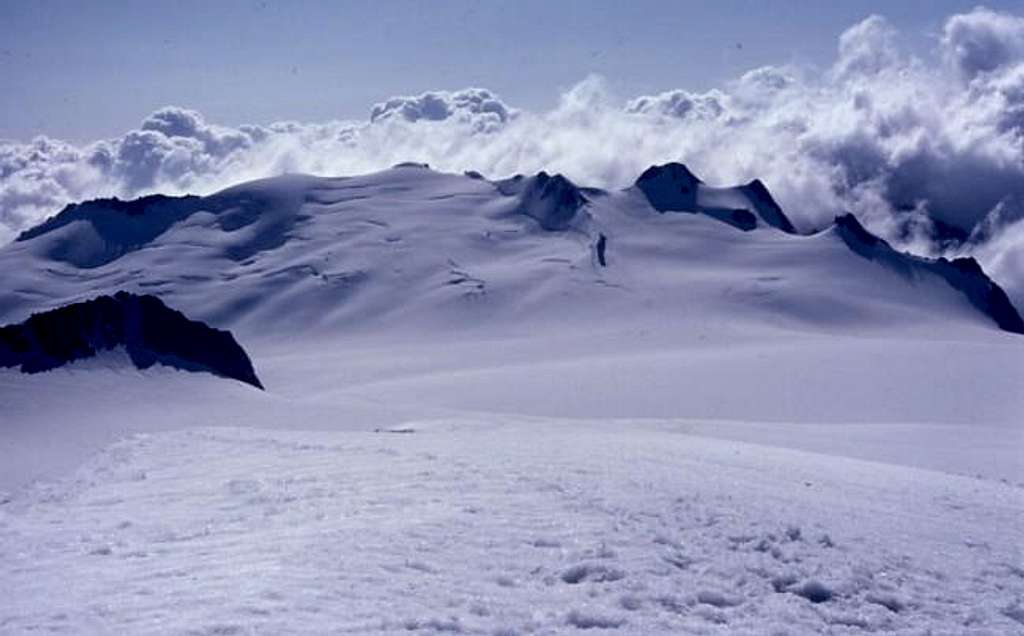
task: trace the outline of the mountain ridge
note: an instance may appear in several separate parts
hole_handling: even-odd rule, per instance
[[[514,315],[549,320],[552,313],[576,314],[592,304],[626,315],[636,314],[618,290],[630,290],[673,313],[692,313],[693,302],[730,305],[733,312],[786,316],[812,323],[843,325],[862,316],[884,325],[887,308],[933,320],[939,315],[925,306],[949,304],[946,292],[929,291],[920,311],[899,287],[931,280],[952,290],[964,304],[1009,332],[1024,333],[1020,317],[1005,293],[976,263],[925,259],[899,252],[844,214],[828,232],[800,233],[759,179],[733,188],[707,186],[682,163],[649,167],[629,189],[609,191],[580,187],[562,175],[545,173],[491,181],[478,174],[442,174],[419,164],[403,164],[375,174],[335,178],[289,175],[240,184],[206,197],[153,195],[130,201],[103,199],[71,205],[0,250],[0,265],[27,267],[0,296],[0,320],[123,289],[155,294],[216,325],[251,321],[261,334],[276,321],[304,324],[370,325],[370,321],[410,324],[400,311],[414,311],[439,325],[500,321]],[[847,252],[865,262],[884,261],[902,279],[888,279],[831,251],[831,234]],[[577,306],[554,311],[566,298],[576,298]],[[480,301],[471,307],[457,304],[470,298]],[[760,275],[766,267],[781,273]]]
[[[34,314],[22,323],[0,327],[0,368],[18,367],[23,373],[38,373],[51,370],[122,346],[134,365],[145,370],[157,363],[186,371],[200,371],[240,381],[260,389],[264,388],[256,374],[248,356],[230,332],[212,328],[168,307],[157,297],[120,291],[111,296],[103,296]]]

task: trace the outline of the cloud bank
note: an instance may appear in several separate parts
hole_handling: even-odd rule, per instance
[[[122,137],[79,146],[43,137],[24,143],[0,141],[0,244],[72,201],[101,196],[131,197],[155,191],[207,193],[249,179],[290,172],[337,175],[377,170],[401,161],[426,162],[441,170],[476,170],[492,177],[542,170],[561,172],[585,186],[623,187],[653,162],[684,161],[708,183],[733,183],[761,177],[801,229],[824,228],[837,213],[851,211],[898,246],[922,254],[975,254],[1020,306],[1024,304],[1024,17],[979,8],[947,18],[930,57],[919,60],[900,47],[900,34],[883,16],[871,16],[841,34],[834,63],[823,69],[768,66],[752,70],[718,88],[703,93],[678,89],[623,100],[611,94],[600,78],[590,77],[563,93],[557,106],[547,112],[518,111],[488,90],[477,88],[394,97],[372,107],[368,120],[224,127],[206,121],[200,113],[180,107],[163,107]]]

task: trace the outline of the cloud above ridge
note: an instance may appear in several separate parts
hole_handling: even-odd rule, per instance
[[[840,35],[834,64],[824,69],[767,66],[752,70],[716,89],[699,93],[677,88],[624,100],[612,95],[600,78],[590,77],[564,92],[555,108],[542,112],[519,111],[482,87],[393,97],[373,106],[366,120],[223,127],[206,121],[199,112],[171,106],[159,110],[121,137],[79,146],[43,137],[27,142],[0,142],[0,244],[70,202],[100,196],[130,197],[156,191],[208,193],[244,180],[288,172],[347,174],[378,170],[401,161],[424,161],[441,170],[476,170],[493,177],[544,170],[561,172],[585,186],[624,187],[653,162],[684,161],[709,183],[733,183],[761,177],[799,227],[822,228],[839,212],[850,211],[902,248],[929,255],[974,253],[1021,305],[1024,298],[1024,17],[979,8],[946,19],[931,59],[917,59],[900,47],[900,33],[882,16],[869,16]]]

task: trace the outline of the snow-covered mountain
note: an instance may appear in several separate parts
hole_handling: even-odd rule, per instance
[[[193,317],[259,337],[290,335],[300,330],[341,333],[353,330],[479,328],[495,330],[528,324],[601,323],[657,314],[661,320],[689,323],[721,315],[770,324],[859,331],[890,327],[960,324],[975,329],[989,324],[1022,333],[1024,325],[1005,295],[972,261],[930,262],[895,252],[849,217],[823,232],[799,234],[760,181],[732,188],[707,187],[682,164],[651,167],[638,178],[635,186],[617,193],[581,188],[559,175],[540,174],[492,182],[475,175],[443,174],[409,163],[377,174],[346,178],[287,176],[243,184],[208,197],[147,197],[133,201],[99,200],[69,207],[0,251],[0,265],[9,281],[0,292],[0,321],[20,320],[30,312],[121,290],[153,294]]]
[[[1024,572],[1018,523],[1024,511],[1021,414],[1024,410],[1024,331],[1018,311],[972,259],[930,260],[899,253],[846,214],[824,229],[795,227],[759,180],[735,187],[710,187],[679,163],[652,167],[621,192],[587,188],[547,173],[496,180],[405,164],[376,174],[338,178],[291,175],[242,184],[210,196],[99,200],[72,205],[0,250],[0,324],[29,324],[39,351],[55,342],[71,364],[33,375],[0,369],[0,507],[0,632],[187,633],[595,633],[1019,633],[1024,624]],[[162,309],[206,335],[230,329],[267,391],[179,367],[131,365],[139,351],[150,362],[152,342],[99,325],[94,297],[159,297]],[[162,333],[192,353],[193,339],[183,329]],[[3,331],[20,342],[27,326]],[[124,322],[144,331],[147,316]],[[158,345],[156,358],[181,355]],[[91,353],[124,343],[126,352]]]

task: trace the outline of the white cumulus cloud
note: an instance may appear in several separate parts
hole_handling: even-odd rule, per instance
[[[942,42],[947,58],[964,77],[969,79],[1021,61],[1024,56],[1024,18],[1010,14],[995,12],[982,6],[969,13],[956,15],[947,20],[943,30]]]
[[[370,117],[370,122],[378,122],[393,118],[399,118],[407,122],[456,120],[463,123],[469,123],[475,129],[480,131],[495,130],[514,116],[515,112],[503,103],[496,95],[485,89],[471,88],[454,92],[440,91],[424,93],[418,96],[402,96],[394,97],[373,107]]]

